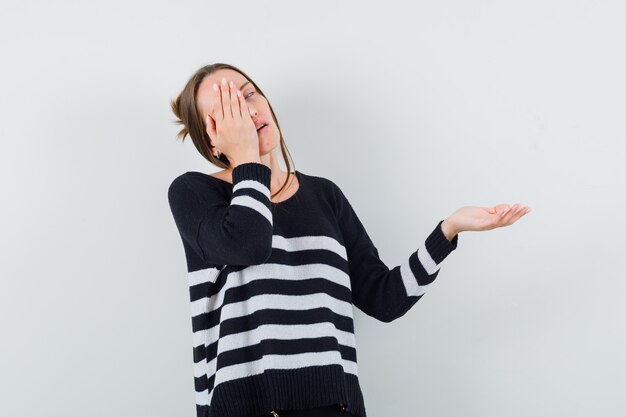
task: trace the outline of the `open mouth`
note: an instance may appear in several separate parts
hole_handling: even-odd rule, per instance
[[[263,125],[258,129],[257,130],[258,133],[261,133],[259,132],[264,131],[267,126],[268,125],[263,124],[265,125]]]

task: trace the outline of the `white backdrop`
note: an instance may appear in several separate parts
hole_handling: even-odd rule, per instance
[[[389,267],[400,264],[441,220],[463,205],[528,204],[533,210],[512,226],[487,232],[463,232],[431,289],[406,315],[388,325],[355,310],[359,374],[369,416],[623,416],[626,412],[626,362],[624,226],[626,71],[626,7],[622,1],[462,1],[412,2],[174,1],[2,2],[0,14],[1,74],[0,94],[1,252],[0,416],[195,416],[186,260],[167,202],[167,188],[173,177],[190,170],[212,173],[217,170],[197,153],[191,142],[179,143],[169,104],[195,69],[218,61],[238,65],[261,86],[274,108],[298,170],[332,179],[344,190]]]

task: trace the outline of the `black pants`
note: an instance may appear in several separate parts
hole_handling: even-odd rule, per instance
[[[348,417],[353,415],[343,410],[343,408],[338,404],[334,405],[313,408],[302,410],[284,410],[278,409],[274,410],[278,415],[280,417]],[[276,417],[272,412],[263,414],[257,417]]]

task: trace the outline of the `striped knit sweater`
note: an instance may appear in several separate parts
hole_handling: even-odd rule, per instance
[[[168,189],[169,204],[184,247],[188,273],[193,339],[193,352],[196,412],[198,417],[253,417],[278,409],[302,409],[341,403],[346,411],[357,416],[367,417],[358,377],[356,344],[353,321],[353,305],[368,315],[386,323],[403,316],[423,295],[438,274],[441,263],[457,245],[458,234],[449,242],[441,230],[442,219],[417,250],[409,255],[403,263],[390,269],[386,266],[352,207],[339,187],[329,179],[294,171],[301,184],[294,195],[278,204],[270,201],[271,169],[263,164],[252,162],[236,166],[232,172],[233,184],[200,172],[189,171],[175,178]]]

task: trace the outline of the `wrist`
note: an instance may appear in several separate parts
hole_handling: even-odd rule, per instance
[[[232,161],[231,165],[233,168],[239,165],[247,163],[253,163],[251,162],[257,163],[261,163],[260,157],[258,155],[255,157],[248,157]]]
[[[448,241],[452,241],[452,240],[459,232],[454,225],[450,223],[449,219],[446,218],[441,224],[441,229],[443,233]]]

